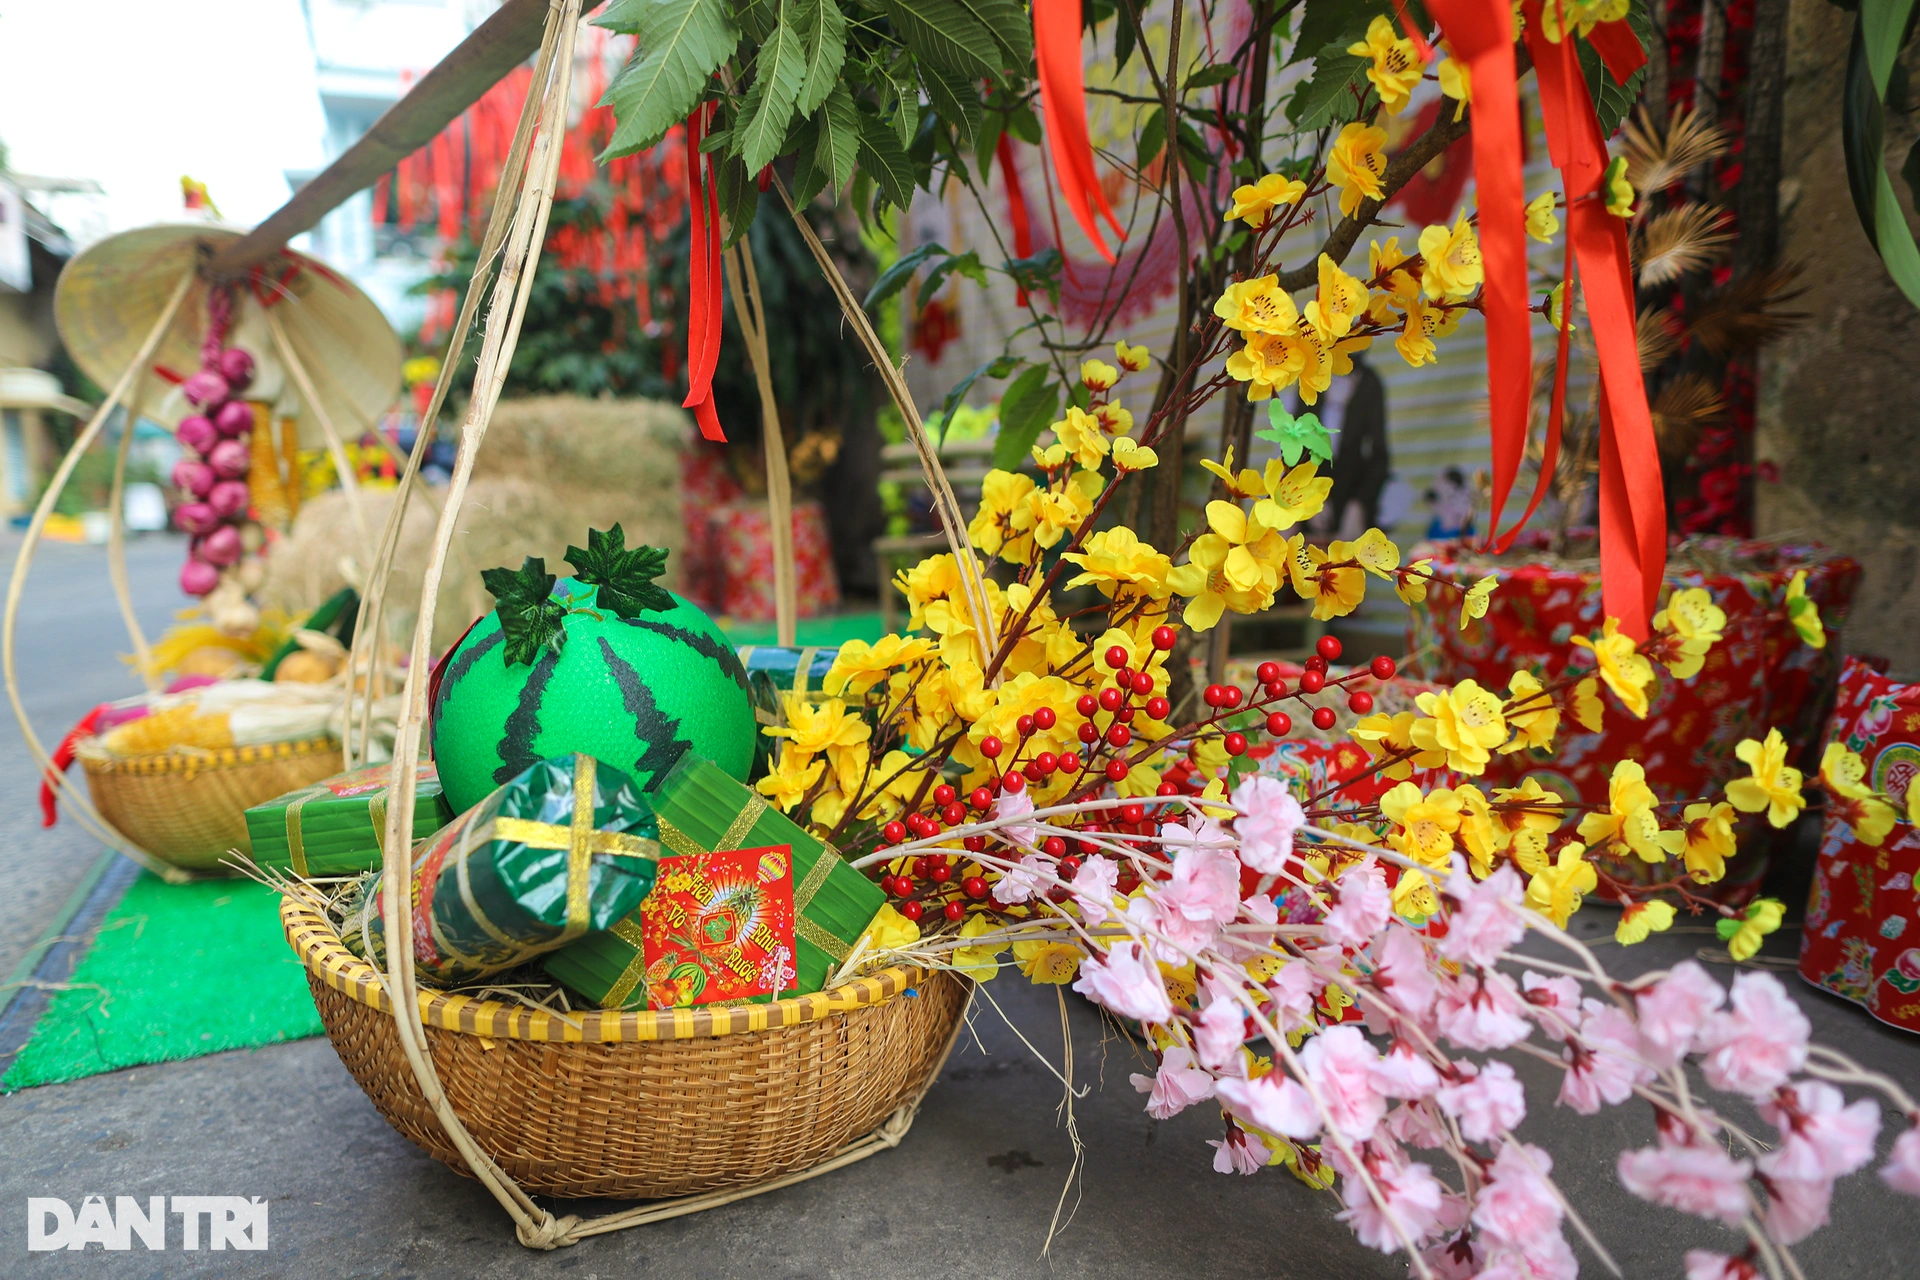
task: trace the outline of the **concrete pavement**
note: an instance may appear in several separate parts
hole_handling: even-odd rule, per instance
[[[1074,1107],[1086,1158],[1066,1197],[1068,1227],[1041,1253],[1074,1153],[1057,1114],[1063,1088],[985,1002],[901,1148],[797,1186],[706,1213],[535,1255],[514,1243],[509,1221],[480,1188],[425,1157],[381,1121],[322,1039],[139,1069],[0,1097],[0,1276],[63,1277],[626,1277],[970,1277],[1293,1277],[1338,1280],[1405,1276],[1405,1263],[1363,1250],[1332,1216],[1336,1203],[1274,1170],[1249,1179],[1212,1173],[1206,1138],[1219,1136],[1218,1116],[1205,1104],[1163,1124],[1149,1120],[1126,1076],[1142,1066],[1088,1004],[1067,996],[1077,1082],[1091,1089]],[[1734,1246],[1729,1232],[1631,1198],[1611,1172],[1620,1148],[1652,1141],[1652,1118],[1638,1105],[1583,1119],[1552,1106],[1557,1072],[1524,1067],[1533,1114],[1522,1135],[1552,1150],[1556,1176],[1630,1277],[1679,1276],[1685,1248]],[[21,634],[41,734],[56,734],[95,701],[133,689],[112,664],[122,637],[98,552],[59,547],[36,576]],[[166,1253],[26,1253],[26,1197],[55,1195],[76,1204],[86,1195],[260,1195],[272,1204],[266,1253],[182,1252],[176,1219]],[[16,956],[41,932],[95,853],[69,826],[41,833],[23,746],[0,734],[10,804],[0,848],[0,960]],[[1920,1277],[1911,1242],[1916,1202],[1888,1193],[1869,1172],[1840,1184],[1832,1225],[1796,1251],[1808,1276]],[[1909,1084],[1920,1079],[1920,1043],[1784,975],[1820,1039]],[[1062,1051],[1056,994],[1011,976],[989,989],[1025,1036],[1057,1063]],[[177,548],[157,541],[134,549],[143,607],[156,630],[172,607]],[[1712,939],[1685,934],[1661,938],[1620,957],[1624,972],[1671,964]],[[1596,910],[1583,924],[1588,935],[1610,932],[1610,917]],[[611,1205],[564,1205],[560,1212],[602,1213]],[[1577,1243],[1585,1275],[1605,1272]],[[1771,952],[1791,955],[1795,936],[1783,934]]]

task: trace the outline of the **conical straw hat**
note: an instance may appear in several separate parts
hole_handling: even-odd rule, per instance
[[[349,439],[374,426],[399,394],[403,351],[399,339],[377,305],[352,282],[310,256],[286,249],[237,282],[230,341],[254,355],[258,371],[246,398],[277,401],[280,412],[298,418],[302,445],[319,448],[324,439],[314,415],[299,413],[299,397],[269,337],[262,300],[275,309],[335,428]],[[210,223],[156,225],[120,233],[97,242],[67,263],[56,288],[54,310],[59,333],[79,368],[101,387],[114,384],[160,315],[179,278],[202,258],[244,235],[241,229]],[[206,320],[206,284],[197,280],[154,360],[155,366],[183,376],[197,371]],[[150,382],[142,413],[170,428],[191,410],[175,386]]]

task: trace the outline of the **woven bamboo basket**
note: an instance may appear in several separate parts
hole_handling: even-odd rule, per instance
[[[851,1156],[866,1138],[876,1151],[896,1144],[958,1032],[966,1002],[965,982],[949,973],[894,967],[822,993],[757,1006],[657,1012],[554,1014],[513,1004],[422,990],[418,1001],[431,1060],[457,1116],[488,1156],[526,1191],[557,1196],[638,1199],[691,1196],[760,1184]],[[345,950],[330,922],[290,897],[281,908],[286,935],[305,965],[318,1011],[341,1060],[386,1119],[405,1136],[459,1173],[472,1175],[427,1104],[402,1051],[388,998],[376,970]]]
[[[234,874],[224,861],[232,851],[247,852],[250,848],[244,810],[341,771],[343,754],[337,740],[325,738],[195,753],[171,752],[119,758],[104,751],[95,737],[76,743],[75,757],[83,766],[95,809],[121,834],[164,863],[196,874]]]

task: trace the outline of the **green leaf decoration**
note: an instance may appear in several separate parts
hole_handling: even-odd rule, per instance
[[[958,4],[982,25],[998,47],[1003,59],[1003,67],[1024,68],[1033,56],[1030,22],[1025,5],[1012,0],[957,0]]]
[[[644,611],[672,609],[675,603],[671,594],[652,580],[665,571],[669,552],[646,545],[627,550],[621,525],[617,523],[608,531],[589,530],[587,550],[569,545],[565,555],[579,581],[597,587],[596,606],[624,618],[634,618]]]
[[[964,254],[952,255],[936,265],[929,271],[917,292],[915,310],[923,309],[951,272],[957,272],[984,287],[987,282],[985,267],[979,262],[976,252],[970,250]]]
[[[1006,260],[1001,269],[1021,288],[1031,293],[1045,293],[1057,299],[1058,282],[1063,260],[1058,250],[1051,246],[1027,257]]]
[[[963,78],[1001,80],[1003,55],[990,30],[956,0],[882,0],[880,7],[907,48],[922,62]]]
[[[1314,75],[1297,90],[1288,107],[1288,116],[1299,130],[1308,131],[1349,122],[1355,117],[1356,101],[1348,88],[1355,84],[1365,84],[1364,73],[1369,62],[1345,53],[1344,46],[1328,45],[1316,59]]]
[[[1166,119],[1163,107],[1155,107],[1139,131],[1136,163],[1143,172],[1163,150],[1166,142]]]
[[[1197,69],[1189,75],[1184,88],[1189,91],[1218,86],[1232,79],[1238,73],[1238,68],[1230,62],[1205,66]]]
[[[1028,368],[1003,391],[999,413],[999,430],[993,454],[993,466],[1010,471],[1018,468],[1027,458],[1040,433],[1054,420],[1059,406],[1058,390],[1048,381],[1049,370],[1046,366],[1036,365]]]
[[[1387,12],[1388,4],[1357,4],[1350,0],[1306,0],[1289,62],[1300,62],[1333,45],[1343,54],[1347,46],[1362,37],[1373,14]]]
[[[830,186],[837,192],[844,188],[855,170],[859,146],[861,117],[845,84],[836,84],[824,102],[823,109],[816,118],[819,130],[815,163],[821,170],[830,172]]]
[[[1716,934],[1722,942],[1729,942],[1737,934],[1744,922],[1744,918],[1736,919],[1724,917],[1716,921]]]
[[[898,257],[877,279],[863,301],[863,307],[870,310],[901,290],[923,263],[936,256],[944,258],[951,256],[944,246],[936,242],[930,242]]]
[[[718,202],[727,230],[725,245],[731,246],[747,233],[755,217],[759,195],[756,171],[749,171],[738,157],[727,155],[718,159],[715,168]]]
[[[794,7],[793,23],[799,35],[805,58],[805,72],[796,105],[800,115],[811,116],[824,104],[838,85],[845,57],[846,35],[846,19],[834,0],[799,0]]]
[[[656,145],[672,126],[684,120],[697,102],[711,73],[731,55],[741,36],[727,12],[726,0],[622,0],[599,23],[636,36],[638,53],[610,86],[601,103],[612,107],[619,125],[601,159],[630,155]]]
[[[1589,94],[1593,99],[1603,138],[1611,136],[1637,100],[1645,74],[1644,65],[1629,76],[1625,86],[1618,83],[1607,69],[1598,54],[1585,39],[1576,41],[1576,51]],[[1646,36],[1634,22],[1635,32],[1644,47]]]
[[[543,558],[528,557],[517,572],[503,567],[484,570],[481,575],[485,588],[494,596],[504,638],[504,659],[509,664],[531,665],[546,646],[558,650],[565,638],[563,620],[568,610],[566,603],[550,598],[557,577],[546,571]]]
[[[1330,461],[1332,456],[1332,442],[1330,434],[1313,412],[1305,413],[1296,418],[1288,412],[1278,399],[1269,400],[1269,428],[1255,433],[1255,438],[1279,444],[1284,462],[1290,467],[1296,465],[1304,454],[1322,462]]]
[[[800,31],[794,24],[796,0],[781,0],[778,21],[766,42],[761,45],[754,61],[754,80],[740,109],[741,124],[734,130],[733,149],[750,173],[757,174],[780,152],[807,74],[807,58]]]
[[[948,422],[978,379],[982,377],[1004,378],[1010,375],[1019,364],[1014,357],[1003,355],[974,369],[957,382],[944,399],[940,410],[942,422]]]
[[[934,67],[923,65],[920,69],[922,83],[935,113],[953,126],[962,146],[970,151],[983,127],[981,102],[973,81],[944,73]]]
[[[1843,147],[1850,189],[1861,225],[1896,284],[1912,303],[1920,307],[1920,252],[1883,164],[1885,103],[1915,0],[1860,0],[1842,98]]]
[[[861,167],[869,172],[889,202],[903,210],[909,207],[915,185],[913,167],[900,141],[889,127],[876,116],[862,112],[858,114],[859,137],[858,154]]]

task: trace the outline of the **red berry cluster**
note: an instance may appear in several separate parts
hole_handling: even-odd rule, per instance
[[[1289,691],[1278,663],[1267,661],[1256,669],[1257,688],[1245,693],[1237,686],[1214,684],[1203,690],[1203,702],[1215,712],[1205,722],[1210,724],[1237,712],[1243,704],[1257,711],[1286,698],[1317,694],[1331,688],[1348,692],[1348,708],[1356,715],[1370,714],[1375,706],[1372,693],[1349,686],[1369,676],[1382,682],[1393,677],[1398,667],[1393,658],[1383,655],[1374,658],[1370,664],[1335,679],[1329,679],[1330,663],[1340,658],[1344,646],[1336,636],[1326,635],[1317,640],[1315,653],[1308,658],[1295,691]],[[1270,736],[1283,737],[1292,731],[1292,719],[1287,712],[1273,708],[1265,717],[1265,727]],[[1319,706],[1310,713],[1313,725],[1323,731],[1332,729],[1337,717],[1333,707]],[[1240,756],[1249,748],[1245,734],[1235,731],[1224,735],[1223,744],[1229,755]]]

